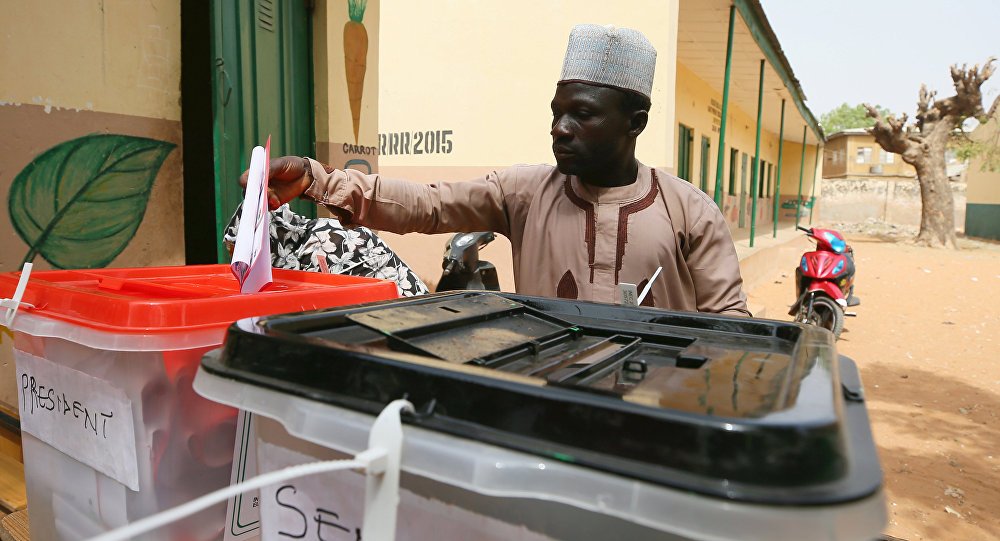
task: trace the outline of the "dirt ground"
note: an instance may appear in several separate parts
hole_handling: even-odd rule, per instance
[[[1000,244],[960,239],[960,251],[936,250],[911,245],[901,231],[889,229],[879,232],[859,228],[859,232],[844,231],[857,256],[856,294],[863,299],[855,318],[848,318],[837,350],[857,361],[865,387],[868,408],[884,474],[889,523],[884,534],[908,540],[1000,540],[1000,317]],[[785,320],[794,292],[792,261],[788,270],[748,292],[753,304],[766,307],[766,318]]]

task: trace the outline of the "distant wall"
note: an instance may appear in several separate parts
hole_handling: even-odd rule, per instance
[[[850,223],[863,222],[871,218],[899,225],[920,225],[921,203],[919,186],[916,180],[878,179],[825,179],[821,185],[821,196],[818,209],[824,221],[846,222]],[[951,186],[954,199],[956,228],[961,230],[965,222],[966,204],[966,183],[952,182]]]

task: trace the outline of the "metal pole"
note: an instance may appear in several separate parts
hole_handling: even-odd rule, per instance
[[[812,179],[812,183],[810,202],[811,202],[810,211],[809,223],[811,226],[813,217],[813,213],[815,206],[815,198],[816,176],[816,171],[818,168],[818,161],[820,153],[820,146],[821,145],[817,144]]]
[[[781,117],[779,133],[779,150],[777,166],[777,171],[773,207],[773,238],[777,238],[777,231],[779,218],[780,196],[780,187],[782,167],[783,145],[783,137],[785,104],[785,100],[782,98],[781,107]]]
[[[713,198],[720,209],[722,208],[722,201],[723,195],[722,191],[725,147],[725,140],[728,110],[729,88],[732,58],[734,33],[735,3],[730,8],[726,59],[721,112],[719,144],[718,150],[717,171],[716,180]]]
[[[796,229],[799,225],[800,213],[801,207],[802,181],[803,183],[805,156],[806,144],[806,140],[808,125],[803,126],[802,150],[800,164],[800,172],[798,190],[796,202],[795,221]]]
[[[765,60],[761,58],[760,65],[758,103],[758,109],[756,131],[756,141],[752,175],[751,196],[752,200],[751,211],[751,221],[749,246],[754,247],[758,191],[758,183],[761,135],[763,93],[764,87],[764,74]]]

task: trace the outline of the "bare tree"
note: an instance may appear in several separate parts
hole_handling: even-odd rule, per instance
[[[925,85],[921,85],[915,123],[908,126],[905,112],[898,120],[894,115],[883,116],[875,107],[865,104],[869,116],[875,119],[875,124],[869,131],[884,150],[901,155],[903,161],[915,167],[920,186],[922,206],[920,231],[915,242],[926,246],[957,248],[954,219],[954,203],[947,176],[945,152],[954,129],[960,126],[966,118],[974,117],[985,123],[985,115],[982,103],[981,85],[994,73],[994,58],[990,57],[980,69],[978,64],[969,69],[964,65],[950,67],[956,95],[935,101],[936,91],[928,91]]]

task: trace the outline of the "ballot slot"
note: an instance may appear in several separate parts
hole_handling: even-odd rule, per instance
[[[347,319],[356,324],[381,333],[385,338],[387,347],[391,350],[412,353],[420,353],[453,363],[498,367],[526,356],[536,355],[571,340],[580,333],[580,328],[570,323],[532,310],[521,304],[491,295],[479,295],[424,304],[418,304],[348,315]]]
[[[658,352],[648,361],[658,365],[672,363],[677,354],[693,342],[692,338],[656,333],[641,333],[637,336],[616,333],[613,329],[587,328],[536,311],[522,304],[488,294],[351,314],[340,320],[340,325],[357,325],[330,329],[318,334],[328,340],[383,347],[391,351],[428,355],[451,363],[469,364],[542,379],[552,385],[623,394],[631,388],[625,385],[590,387],[611,373],[618,381],[638,383],[636,366],[646,366],[647,360],[637,363],[625,363],[641,350],[650,358],[650,352]],[[652,348],[643,346],[646,341],[663,342]]]
[[[605,339],[586,349],[574,353],[559,366],[545,372],[546,381],[551,384],[568,385],[586,385],[587,377],[622,364],[622,360],[634,353],[641,341],[637,338],[625,335],[616,335]]]
[[[709,353],[690,349],[697,339],[672,333],[657,332],[645,325],[633,325],[635,332],[622,333],[620,329],[594,323],[583,325],[554,317],[520,303],[489,294],[459,295],[427,302],[417,302],[338,315],[317,314],[288,322],[276,322],[270,327],[346,346],[363,346],[366,353],[395,352],[428,356],[453,364],[467,364],[540,379],[553,386],[621,396],[640,390],[647,395],[644,383],[647,374],[657,374],[664,369],[700,368],[709,357],[695,355],[701,362],[691,361],[692,353]]]

